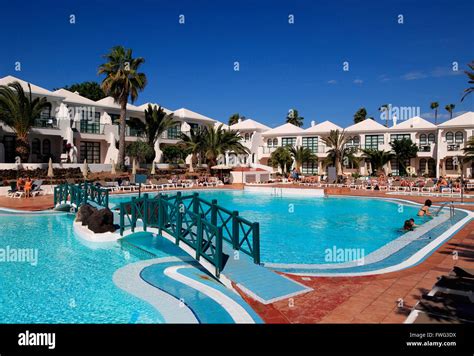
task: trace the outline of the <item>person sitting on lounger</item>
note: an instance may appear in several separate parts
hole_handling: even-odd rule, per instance
[[[21,177],[17,179],[16,183],[16,187],[18,191],[22,190],[25,183],[23,179]]]
[[[417,215],[420,216],[427,216],[431,215],[429,208],[431,207],[432,203],[433,202],[429,199],[427,200],[426,200],[423,207],[419,210]]]

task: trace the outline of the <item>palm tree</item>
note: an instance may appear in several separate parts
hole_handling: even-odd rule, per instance
[[[232,152],[236,154],[248,154],[250,150],[241,143],[242,138],[238,132],[234,130],[227,130],[223,129],[223,123],[217,127],[211,126],[207,126],[204,130],[203,135],[202,152],[207,161],[209,171],[212,166],[216,165],[218,157],[225,154],[227,152]]]
[[[399,169],[399,174],[402,175],[406,174],[406,170],[407,166],[406,162],[412,158],[416,158],[418,150],[418,146],[412,142],[412,140],[408,138],[403,138],[403,139],[390,142],[395,157],[396,157]]]
[[[371,163],[373,168],[377,173],[377,175],[381,174],[383,171],[383,166],[389,162],[394,156],[393,152],[388,151],[372,149],[362,149],[362,153],[363,152],[365,157],[369,159]]]
[[[148,82],[145,73],[138,72],[139,68],[145,61],[142,57],[133,58],[131,49],[127,49],[121,46],[114,46],[108,54],[103,57],[108,61],[99,66],[98,75],[105,74],[105,77],[101,84],[101,87],[105,94],[113,97],[120,106],[120,126],[119,143],[118,164],[121,169],[124,169],[125,149],[125,140],[126,118],[127,105],[129,98],[133,104],[138,96],[138,92],[143,90]]]
[[[190,162],[189,172],[194,172],[194,167],[193,165],[197,162],[201,155],[204,149],[204,138],[205,130],[200,127],[194,128],[196,129],[191,128],[189,134],[181,133],[179,144],[183,146],[192,156],[191,163]]]
[[[453,111],[455,107],[455,105],[453,104],[449,104],[445,106],[445,110],[449,112],[450,114],[450,119],[452,119]]]
[[[280,146],[276,150],[272,152],[269,160],[269,164],[273,167],[280,167],[283,174],[286,174],[285,170],[292,165],[292,157],[288,147],[284,147]]]
[[[474,136],[471,136],[467,142],[466,143],[465,148],[463,148],[464,154],[464,162],[468,162],[474,160]]]
[[[341,163],[342,161],[341,168],[341,175],[344,171],[344,161],[345,163],[346,161],[347,165],[352,165],[353,167],[358,168],[361,160],[361,157],[357,157],[355,154],[358,150],[350,147],[347,147],[342,150],[341,155]],[[335,166],[336,156],[334,150],[330,150],[324,162],[331,165]]]
[[[312,162],[318,159],[317,158],[314,154],[313,154],[309,148],[301,146],[299,147],[293,147],[293,146],[289,148],[289,151],[295,163],[296,168],[299,172],[301,168],[301,166],[305,163]]]
[[[346,137],[344,131],[340,132],[339,130],[331,130],[328,137],[322,137],[322,141],[326,144],[327,147],[332,148],[327,152],[334,156],[334,164],[336,168],[336,172],[338,176],[343,175],[342,166],[342,162],[343,156],[344,146],[346,142]]]
[[[236,113],[232,115],[229,117],[228,123],[228,127],[229,126],[233,125],[239,122],[239,120],[245,120],[245,117],[240,115],[239,113]]]
[[[143,125],[143,129],[146,135],[146,140],[149,146],[154,149],[155,145],[159,140],[164,132],[173,127],[179,124],[179,121],[174,120],[173,113],[167,114],[161,106],[153,106],[149,104],[145,112],[145,122]]]
[[[367,112],[365,108],[363,107],[362,106],[354,115],[354,123],[356,124],[363,121],[367,118]]]
[[[438,112],[439,104],[438,102],[433,102],[430,104],[430,108],[434,110],[435,110],[435,124],[437,124],[437,116]]]
[[[468,84],[474,85],[474,61],[472,61],[472,62],[468,64],[468,67],[473,71],[465,71],[466,74],[470,80],[469,79]],[[464,90],[464,94],[461,100],[461,103],[467,95],[473,92],[474,92],[474,88],[472,85]]]
[[[48,104],[45,97],[32,99],[30,83],[28,86],[29,92],[27,95],[19,82],[15,82],[0,86],[0,120],[13,129],[16,134],[16,146],[15,150],[22,162],[28,162],[30,151],[30,146],[28,140],[28,134],[35,121],[40,115],[42,111]]]
[[[378,110],[383,113],[384,112],[385,112],[386,118],[386,127],[389,127],[389,122],[388,124],[389,118],[389,111],[390,107],[389,104],[385,104],[381,106],[380,106]]]
[[[289,123],[290,123],[296,126],[301,127],[303,126],[303,122],[304,118],[299,116],[298,112],[299,111],[295,109],[291,109],[288,113],[286,118],[286,122]]]

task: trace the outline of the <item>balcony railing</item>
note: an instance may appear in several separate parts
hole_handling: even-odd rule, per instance
[[[460,143],[451,143],[447,145],[447,151],[458,151],[462,148],[461,147]]]
[[[41,117],[36,119],[35,118],[33,126],[39,128],[58,128],[58,121],[56,118],[52,117]]]
[[[104,130],[104,124],[100,124],[99,122],[83,121],[81,121],[80,124],[79,131],[82,133],[99,134],[103,134]]]
[[[431,152],[431,150],[432,146],[429,144],[421,144],[418,146],[419,152]]]

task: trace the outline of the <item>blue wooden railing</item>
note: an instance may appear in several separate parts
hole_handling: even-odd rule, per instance
[[[227,241],[234,250],[240,250],[253,258],[254,263],[260,264],[259,224],[251,222],[239,216],[238,212],[228,210],[218,205],[216,199],[210,202],[200,198],[198,192],[183,197],[180,192],[171,196],[160,194],[150,199],[147,193],[140,198],[133,197],[129,202],[120,203],[120,234],[124,234],[125,229],[129,228],[134,232],[139,219],[144,230],[150,227],[158,228],[160,234],[163,230],[175,238],[177,245],[181,240],[196,251],[195,258],[203,257],[215,266],[217,276],[222,269],[223,257],[222,247],[223,241]]]
[[[54,192],[54,205],[56,206],[65,203],[77,206],[78,207],[84,204],[92,202],[107,208],[109,204],[109,190],[101,188],[89,183],[83,183],[81,184],[61,184],[55,187]]]

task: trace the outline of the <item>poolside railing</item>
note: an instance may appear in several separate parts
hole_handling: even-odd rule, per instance
[[[61,184],[55,187],[54,192],[54,205],[56,206],[60,204],[69,202],[72,205],[78,207],[84,204],[92,202],[107,208],[109,204],[109,191],[96,186],[90,183],[72,184],[65,183],[67,184]]]
[[[216,199],[210,202],[200,198],[198,192],[184,196],[180,192],[170,196],[159,193],[155,198],[149,198],[148,193],[139,198],[134,197],[131,201],[120,203],[120,232],[122,236],[126,228],[130,228],[134,232],[139,219],[145,232],[148,227],[158,228],[160,233],[164,231],[175,238],[177,245],[181,240],[196,251],[196,260],[201,256],[216,266],[216,275],[222,270],[223,256],[222,247],[223,241],[229,242],[234,250],[239,250],[252,257],[254,263],[260,264],[259,223],[253,223],[241,217],[237,211],[231,211],[218,205]]]

